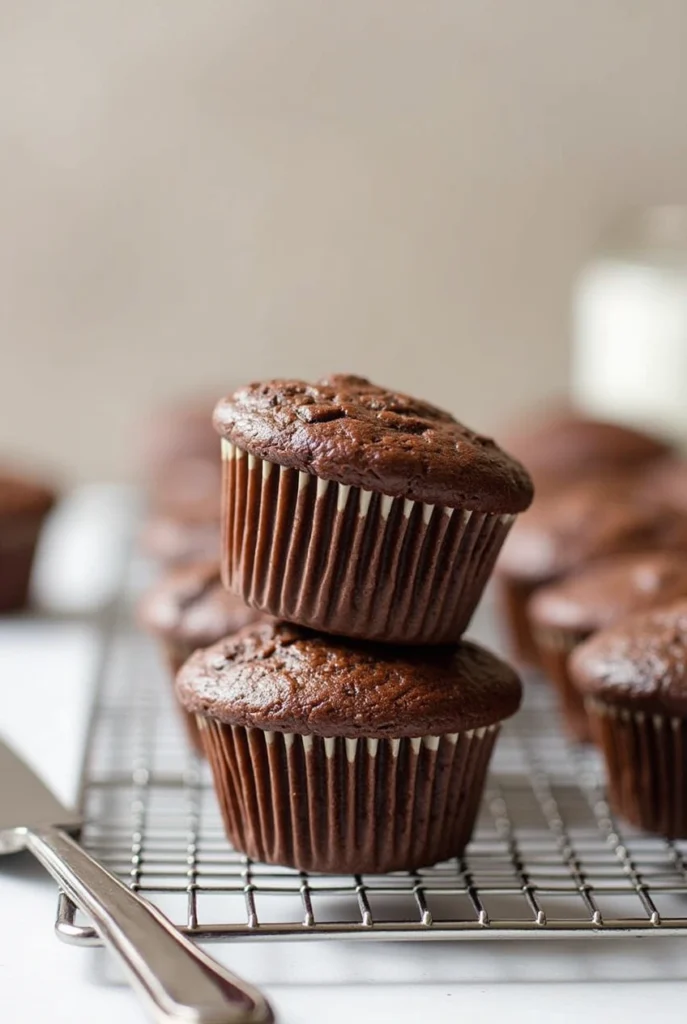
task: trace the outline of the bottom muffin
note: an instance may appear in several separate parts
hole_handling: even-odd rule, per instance
[[[325,636],[283,623],[270,623],[248,628],[190,657],[177,676],[177,693],[186,710],[196,715],[230,842],[254,859],[309,870],[339,873],[374,873],[422,867],[460,854],[470,838],[479,806],[488,765],[501,721],[518,710],[522,689],[516,674],[495,656],[471,643],[428,649],[391,648]]]
[[[571,677],[586,699],[586,709],[607,763],[609,802],[615,811],[634,825],[670,838],[687,838],[687,599],[653,611],[633,616],[610,628],[598,633],[575,651],[570,662]]]
[[[139,608],[140,624],[160,642],[173,679],[181,666],[196,649],[207,646],[253,622],[266,621],[267,617],[246,605],[239,597],[226,591],[221,584],[218,560],[197,561],[168,571],[144,597]],[[181,708],[189,740],[198,754],[204,752],[194,714],[189,714]]]

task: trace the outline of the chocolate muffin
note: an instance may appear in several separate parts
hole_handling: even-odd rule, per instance
[[[191,656],[177,675],[177,694],[187,711],[197,715],[229,839],[235,847],[255,859],[314,871],[372,873],[417,868],[460,854],[469,839],[477,813],[489,760],[501,721],[518,710],[522,690],[516,674],[496,657],[470,642],[448,647],[402,649],[323,636],[285,623],[268,623],[247,629]]]
[[[677,548],[687,551],[687,517],[637,500],[635,478],[618,476],[606,479],[596,478],[581,481],[545,495],[517,522],[504,547],[496,567],[496,575],[501,601],[515,656],[523,663],[539,665],[538,648],[533,636],[528,610],[529,599],[537,588],[563,577],[599,559],[622,553]]]
[[[558,690],[566,726],[571,736],[580,741],[592,740],[589,722],[582,697],[570,678],[568,663],[570,653],[591,635],[634,613],[646,610],[687,595],[687,553],[671,552],[621,555],[600,561],[557,583],[543,587],[536,592],[529,605],[529,616],[542,667]]]
[[[218,519],[221,493],[221,475],[219,461],[219,442],[212,425],[212,402],[206,399],[198,398],[184,402],[173,403],[156,411],[145,432],[144,465],[145,478],[151,508],[154,514],[182,520],[194,515],[196,509],[210,502],[215,502]]]
[[[49,487],[14,473],[10,470],[0,470],[0,613],[24,608],[28,601],[30,580],[37,544],[45,519],[55,502],[55,493]]]
[[[196,649],[207,646],[264,617],[222,587],[218,561],[197,562],[169,571],[145,596],[139,608],[139,618],[142,625],[160,641],[173,678],[181,666]],[[184,713],[188,734],[195,748],[202,753],[202,748],[194,716]]]
[[[659,609],[631,617],[595,635],[573,653],[570,664],[572,678],[585,698],[588,714],[606,760],[610,803],[613,809],[636,826],[672,838],[687,838],[687,600],[683,599]]]
[[[222,573],[226,585],[255,607],[282,618],[331,633],[390,642],[434,644],[456,641],[466,628],[515,515],[530,504],[533,489],[525,471],[490,440],[467,429],[448,414],[424,402],[373,385],[363,378],[339,375],[315,383],[281,380],[249,385],[217,405],[214,422],[223,439],[224,483]]]
[[[159,515],[153,517],[145,524],[141,537],[141,547],[147,555],[167,566],[177,566],[200,560],[211,560],[218,561],[220,554],[221,523],[209,510],[207,517],[199,516],[180,519]]]
[[[534,480],[539,494],[588,477],[637,471],[668,453],[672,448],[667,442],[644,432],[617,423],[589,418],[569,408],[559,407],[533,416],[529,423],[507,434],[507,447],[527,468]]]

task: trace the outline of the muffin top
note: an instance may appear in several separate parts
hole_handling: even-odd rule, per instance
[[[178,564],[207,559],[216,561],[219,557],[221,531],[220,522],[216,515],[205,518],[183,520],[157,514],[147,522],[142,532],[141,543],[143,550],[151,557],[170,564]]]
[[[41,516],[46,514],[54,505],[56,498],[55,492],[50,488],[33,480],[17,475],[11,470],[0,469],[0,519],[18,516]]]
[[[568,629],[586,633],[602,629],[635,612],[643,611],[687,595],[687,552],[653,552],[645,554],[618,555],[591,565],[557,583],[538,589],[528,605],[531,620],[538,626]]]
[[[312,384],[293,380],[276,380],[248,385],[218,403],[214,413],[217,432],[252,455],[329,480],[411,500],[490,513],[516,513],[526,508],[532,500],[532,484],[526,471],[491,440],[469,430],[448,413],[415,398],[373,385],[363,377],[334,375]]]
[[[177,675],[177,692],[186,709],[232,724],[275,731],[326,736],[404,737],[453,733],[493,724],[513,714],[520,707],[521,683],[511,668],[487,651],[470,642],[442,648],[394,648],[328,637],[285,623],[266,623],[245,629],[192,656]]]
[[[562,483],[612,470],[634,470],[666,454],[671,450],[668,443],[646,433],[619,424],[586,417],[567,408],[558,408],[538,416],[528,425],[512,432],[508,437],[508,447],[523,463],[532,475],[538,487],[557,482]]]
[[[146,595],[139,608],[139,619],[147,629],[160,636],[198,647],[206,646],[254,622],[265,618],[261,613],[249,607],[237,596],[225,590],[221,583],[218,561],[207,560],[193,563],[169,572]]]
[[[671,511],[643,504],[635,499],[633,481],[626,476],[607,479],[597,478],[581,481],[542,496],[527,514],[517,520],[504,545],[497,566],[500,573],[511,578],[534,582],[547,582],[595,560],[620,553],[675,548],[687,549],[687,518]]]
[[[683,715],[687,710],[687,599],[682,599],[669,605],[630,617],[595,635],[575,650],[570,661],[570,669],[576,684],[582,692],[608,702],[637,711]]]

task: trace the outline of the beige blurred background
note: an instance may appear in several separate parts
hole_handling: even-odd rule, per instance
[[[605,221],[627,206],[687,198],[687,4],[682,0],[428,0],[346,0],[111,2],[0,1],[0,302],[2,361],[0,451],[32,456],[84,479],[124,475],[136,461],[140,418],[161,398],[199,389],[219,394],[242,378],[352,370],[432,398],[477,427],[489,429],[519,406],[566,387],[570,284]]]

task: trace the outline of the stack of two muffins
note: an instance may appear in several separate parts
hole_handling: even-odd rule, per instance
[[[252,606],[279,619],[252,626],[192,655],[177,674],[177,693],[182,704],[197,720],[230,842],[256,859],[320,871],[377,872],[418,867],[459,855],[470,837],[499,723],[516,711],[522,694],[519,680],[509,667],[478,646],[461,640],[513,518],[532,499],[529,476],[491,441],[474,434],[433,406],[374,386],[362,378],[337,376],[312,385],[291,380],[250,385],[217,405],[214,422],[221,435],[224,467],[222,582]]]

